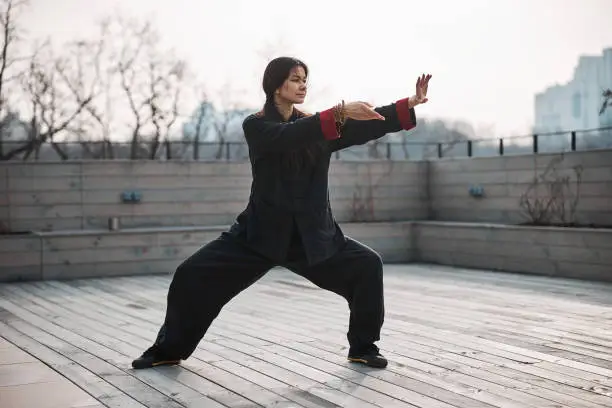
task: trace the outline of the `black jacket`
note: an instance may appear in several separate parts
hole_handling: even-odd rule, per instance
[[[410,129],[416,125],[415,110],[408,108],[407,99],[375,109],[387,120],[356,121],[348,119],[339,136],[336,132],[331,109],[311,115],[306,115],[296,110],[286,123],[277,112],[261,112],[248,116],[242,124],[249,151],[253,179],[249,201],[246,208],[237,218],[229,232],[253,250],[280,264],[286,261],[288,251],[293,242],[301,242],[309,264],[318,263],[334,255],[342,246],[345,241],[344,235],[334,218],[330,205],[328,182],[328,173],[331,155],[335,151],[355,145],[359,145],[397,131]],[[321,153],[313,163],[305,159],[297,172],[286,168],[287,155],[304,153],[306,147],[316,145]]]

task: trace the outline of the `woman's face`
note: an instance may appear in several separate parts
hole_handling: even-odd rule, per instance
[[[300,104],[304,102],[307,92],[306,80],[307,81],[305,70],[300,65],[292,69],[288,77],[278,91],[278,97],[283,101],[295,104]]]

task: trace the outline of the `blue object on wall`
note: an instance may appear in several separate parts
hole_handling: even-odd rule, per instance
[[[482,197],[484,194],[484,190],[482,186],[473,186],[473,185],[469,187],[469,194],[474,197]]]
[[[142,193],[138,191],[132,191],[131,195],[132,201],[133,202],[140,202],[142,198]]]
[[[127,190],[127,191],[122,192],[121,197],[122,201],[125,203],[137,203],[141,201],[142,199],[142,193],[138,191]]]

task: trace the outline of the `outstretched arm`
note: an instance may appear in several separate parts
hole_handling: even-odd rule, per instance
[[[383,137],[387,134],[397,132],[401,130],[410,130],[416,126],[416,117],[414,107],[410,106],[408,97],[389,105],[375,108],[373,110],[383,116],[384,120],[357,121],[352,119],[347,119],[341,131],[341,137],[333,140],[329,141],[330,150],[335,151],[356,145],[361,145],[373,140]]]
[[[364,144],[370,141],[383,137],[387,134],[397,132],[401,130],[410,130],[416,126],[416,118],[414,107],[428,101],[427,95],[428,85],[431,75],[423,75],[417,79],[415,95],[409,98],[402,99],[392,104],[376,108],[366,104],[364,109],[370,109],[378,115],[378,119],[363,121],[356,121],[349,118],[356,115],[349,110],[354,107],[347,105],[347,116],[349,117],[341,130],[341,137],[330,141],[329,144],[331,151],[337,151],[351,146]]]
[[[281,123],[274,121],[268,120],[262,115],[251,115],[244,120],[243,125],[243,129],[247,143],[251,151],[257,156],[269,153],[285,151],[303,147],[307,145],[325,140],[332,140],[340,137],[336,127],[336,122],[334,116],[334,109],[332,108],[308,117],[302,118],[290,123]]]

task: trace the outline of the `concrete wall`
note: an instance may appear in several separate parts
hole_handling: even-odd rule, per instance
[[[430,167],[431,219],[445,221],[516,223],[528,221],[519,205],[521,195],[525,194],[532,183],[535,176],[541,176],[552,160],[562,160],[554,166],[557,177],[550,173],[545,178],[549,180],[566,176],[570,177],[570,193],[576,193],[576,175],[573,168],[582,165],[582,182],[580,186],[580,197],[577,208],[576,221],[585,224],[603,224],[612,225],[612,150],[597,151],[566,153],[565,155],[549,154],[487,158],[473,158],[431,161]],[[528,193],[532,200],[538,195],[541,199],[550,196],[547,186],[541,185]],[[484,190],[484,196],[480,198],[470,197],[469,190],[470,185],[481,185]],[[571,195],[566,190],[566,203],[568,208]]]
[[[195,226],[228,225],[246,205],[251,181],[250,166],[246,163],[119,161],[92,161],[61,163],[0,163],[0,221],[11,231],[39,231],[84,230],[106,228],[108,217],[118,216],[123,228],[163,226]],[[358,221],[387,221],[425,218],[427,210],[425,188],[427,163],[409,162],[334,162],[330,172],[330,185],[333,209],[339,222]],[[121,203],[121,193],[126,190],[137,190],[142,193],[142,201],[138,203]]]
[[[415,222],[413,228],[415,261],[476,268],[585,279],[586,280],[612,281],[612,229],[533,227],[469,223],[445,222]]]
[[[209,226],[230,224],[246,204],[251,180],[250,166],[246,163],[118,161],[91,161],[62,163],[0,163],[0,224],[0,228],[14,231],[67,230],[82,230],[106,228],[108,217],[118,216],[124,228],[167,226]],[[548,174],[547,179],[569,176],[570,188],[565,193],[567,207],[576,191],[574,166],[582,166],[582,179],[575,221],[585,224],[612,224],[612,150],[555,154],[438,160],[427,162],[334,162],[330,172],[332,207],[338,220],[342,222],[413,220],[426,219],[431,220],[508,223],[515,224],[530,220],[518,203],[537,176],[541,176],[552,160],[563,159],[554,166],[557,175]],[[133,189],[142,192],[142,203],[121,203],[120,192]],[[546,186],[542,185],[529,192],[530,198],[550,196]],[[484,196],[479,198],[469,196],[470,185],[483,186]]]

